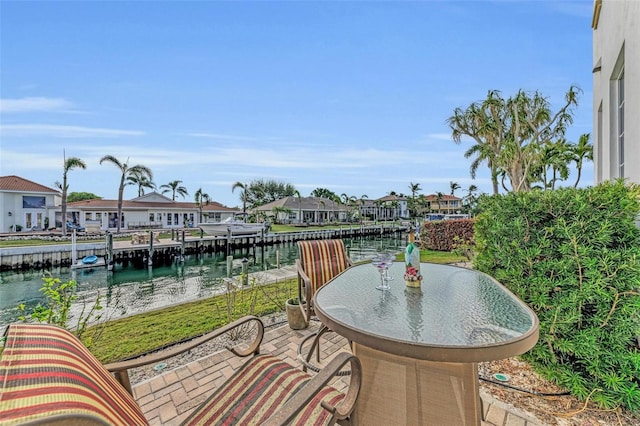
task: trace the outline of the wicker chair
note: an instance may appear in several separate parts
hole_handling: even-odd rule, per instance
[[[314,315],[313,296],[318,289],[334,277],[353,265],[347,254],[342,240],[336,240],[316,240],[298,241],[298,258],[296,262],[298,277],[298,291],[299,305],[307,325]],[[302,362],[304,371],[310,370],[317,371],[319,369],[310,363],[311,356],[315,350],[317,362],[320,362],[319,347],[319,341],[323,334],[330,330],[323,324],[316,333],[310,335],[303,339],[298,348],[298,358]],[[304,347],[309,340],[313,340],[310,348],[306,355],[303,355]]]
[[[37,324],[11,324],[6,331],[6,342],[0,358],[0,425],[27,424],[59,424],[144,425],[149,423],[132,397],[127,369],[157,362],[188,350],[206,341],[242,327],[251,329],[256,337],[241,351],[229,348],[235,355],[249,357],[248,361],[189,416],[183,424],[227,424],[231,425],[246,424],[321,424],[348,423],[360,389],[361,371],[359,360],[354,356],[344,352],[339,354],[318,374],[313,377],[271,355],[259,355],[259,348],[264,332],[263,324],[258,317],[246,317],[211,333],[164,351],[154,353],[135,359],[103,366],[74,335],[56,326]],[[349,389],[343,394],[327,384],[347,363],[356,376],[351,377]]]

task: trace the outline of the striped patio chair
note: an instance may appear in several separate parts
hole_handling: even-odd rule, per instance
[[[313,303],[313,297],[316,291],[334,277],[353,265],[346,252],[344,242],[338,238],[328,240],[314,240],[298,241],[298,258],[296,262],[298,277],[298,293],[299,305],[307,325],[315,313]],[[311,356],[315,350],[317,362],[320,362],[319,347],[320,337],[329,330],[326,326],[322,325],[319,330],[303,339],[298,348],[298,358],[302,361],[304,371],[310,370],[317,371],[319,369],[310,363]],[[309,339],[313,341],[306,355],[302,355]]]
[[[65,425],[147,425],[148,421],[131,395],[128,370],[174,356],[215,337],[249,323],[255,324],[256,338],[247,350],[241,352],[230,349],[236,355],[249,357],[247,362],[188,417],[183,424],[190,425],[248,425],[321,424],[348,423],[360,389],[361,369],[359,360],[353,355],[341,353],[318,374],[313,377],[271,355],[258,354],[265,327],[258,317],[245,317],[209,334],[161,352],[157,352],[135,359],[103,366],[72,333],[55,326],[39,324],[11,324],[6,331],[6,340],[0,359],[0,425],[40,425],[44,424]],[[347,363],[356,376],[351,378],[349,389],[344,394],[327,385]]]

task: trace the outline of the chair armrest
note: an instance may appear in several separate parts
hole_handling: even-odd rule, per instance
[[[290,424],[296,416],[313,398],[318,393],[332,380],[348,362],[351,370],[349,387],[344,399],[338,405],[334,407],[322,401],[322,407],[331,413],[332,417],[329,424],[333,424],[339,420],[343,420],[349,417],[353,411],[360,391],[362,376],[361,364],[359,360],[355,355],[345,352],[341,352],[315,376],[298,392],[275,414],[268,421],[263,424],[269,426]]]
[[[260,347],[264,334],[264,325],[260,318],[253,316],[246,316],[206,334],[201,336],[156,352],[147,353],[135,358],[128,360],[116,362],[104,365],[106,369],[114,374],[116,378],[131,395],[132,391],[128,373],[129,369],[156,363],[163,360],[180,354],[190,350],[206,342],[223,335],[247,323],[254,321],[257,327],[257,334],[247,349],[243,351],[239,351],[229,346],[225,347],[237,356],[244,357],[259,353]]]
[[[299,259],[297,259],[296,262],[297,271],[299,280],[298,279],[299,289],[299,297],[303,297],[305,301],[309,301],[312,297],[311,290],[312,292],[311,285],[311,280],[307,274],[304,270],[301,263]],[[301,284],[304,283],[305,294],[302,294]]]

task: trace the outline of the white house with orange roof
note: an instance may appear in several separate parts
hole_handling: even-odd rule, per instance
[[[196,227],[197,223],[211,221],[220,221],[239,214],[240,210],[224,206],[214,201],[202,206],[202,219],[200,215],[200,210],[194,202],[185,202],[175,201],[157,192],[153,192],[130,200],[123,200],[121,222],[121,229],[136,229],[159,228],[166,229],[190,227]],[[92,223],[98,223],[101,230],[112,230],[117,228],[117,200],[93,199],[68,203],[67,211],[78,215],[80,225],[85,226]]]
[[[0,176],[0,232],[7,232],[41,230],[61,227],[63,223],[61,209],[61,192],[18,176]],[[227,207],[214,201],[200,208],[193,202],[180,202],[172,200],[159,193],[154,192],[129,200],[123,200],[121,229],[161,228],[168,229],[195,226],[200,222],[213,221],[220,221],[240,213],[239,209]],[[65,223],[69,221],[88,229],[90,224],[96,231],[116,230],[117,200],[94,199],[68,203]]]
[[[18,230],[45,229],[43,228],[54,226],[55,211],[61,202],[61,193],[57,190],[17,176],[0,176],[0,232],[14,232]]]

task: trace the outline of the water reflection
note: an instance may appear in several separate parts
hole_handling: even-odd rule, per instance
[[[92,304],[100,293],[104,310],[104,318],[115,318],[156,309],[183,302],[211,296],[221,291],[221,279],[227,276],[227,260],[223,253],[186,256],[184,262],[175,261],[168,264],[141,267],[116,265],[112,273],[103,268],[84,269],[54,268],[48,272],[64,281],[74,279],[78,284],[77,293],[78,299],[72,310],[77,315],[85,305]],[[17,320],[18,314],[15,308],[19,303],[25,303],[29,310],[43,300],[40,291],[44,271],[33,270],[16,273],[0,273],[0,332],[4,331],[7,324]],[[297,257],[297,247],[294,242],[261,248],[238,250],[233,255],[231,275],[236,276],[242,272],[242,260],[247,258],[248,272],[255,272],[277,268],[278,262],[282,266],[294,265]],[[377,250],[404,250],[405,238],[399,235],[398,237],[343,239],[353,261],[370,258]]]

